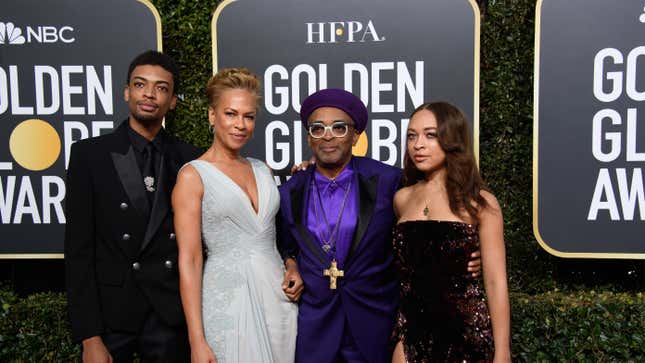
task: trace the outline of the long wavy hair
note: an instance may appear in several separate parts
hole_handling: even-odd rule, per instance
[[[480,175],[475,158],[473,149],[472,136],[468,122],[465,116],[457,107],[445,102],[429,102],[421,105],[411,114],[410,119],[418,112],[424,110],[432,112],[437,121],[437,137],[440,145],[445,154],[445,162],[446,178],[445,185],[449,201],[449,207],[454,214],[460,216],[465,212],[475,221],[479,221],[478,214],[481,209],[487,206],[486,200],[480,195],[480,191],[488,189]],[[425,174],[416,168],[406,148],[404,163],[404,182],[406,186],[414,185],[419,181],[425,179]]]

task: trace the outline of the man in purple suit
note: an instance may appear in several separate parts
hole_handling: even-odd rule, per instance
[[[278,216],[278,243],[286,265],[284,290],[293,301],[300,298],[296,355],[296,362],[305,363],[363,362],[378,363],[391,361],[391,346],[389,340],[395,318],[399,295],[397,278],[392,265],[392,229],[395,218],[392,205],[393,195],[400,186],[401,170],[372,159],[352,156],[352,147],[366,127],[368,111],[359,98],[342,89],[325,89],[312,94],[303,102],[300,113],[302,120],[307,123],[308,143],[316,159],[315,167],[296,174],[280,188],[281,206]]]

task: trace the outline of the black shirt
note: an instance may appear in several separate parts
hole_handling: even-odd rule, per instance
[[[163,127],[161,129],[151,142],[130,127],[129,120],[126,120],[128,133],[129,138],[135,152],[135,155],[139,169],[143,174],[144,150],[148,143],[152,143],[155,150],[156,156],[154,159],[154,167],[155,171],[159,171],[161,156],[165,149],[167,135]]]

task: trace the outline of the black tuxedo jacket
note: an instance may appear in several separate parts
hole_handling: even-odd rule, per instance
[[[159,170],[157,189],[151,210],[148,204],[144,184],[128,134],[126,120],[113,133],[77,142],[72,145],[67,177],[65,250],[66,280],[73,339],[80,340],[110,331],[138,331],[149,309],[153,309],[171,326],[185,324],[178,287],[177,248],[173,226],[173,216],[170,199],[178,171],[184,163],[194,159],[200,154],[199,150],[168,135]]]

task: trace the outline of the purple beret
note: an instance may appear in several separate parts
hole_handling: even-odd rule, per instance
[[[309,116],[318,108],[323,107],[332,107],[340,109],[349,115],[354,122],[355,129],[361,133],[366,128],[368,117],[368,113],[366,107],[358,97],[347,91],[340,89],[331,88],[318,91],[307,97],[302,104],[300,114],[303,125],[306,127]]]

